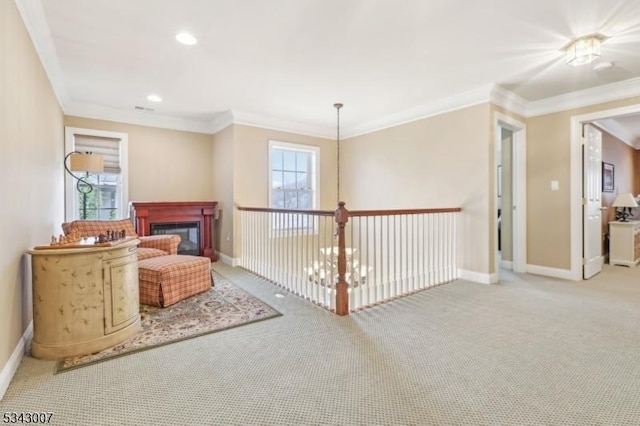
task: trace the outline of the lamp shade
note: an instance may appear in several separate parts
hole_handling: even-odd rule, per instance
[[[73,171],[81,172],[102,173],[104,170],[103,157],[99,155],[90,153],[74,153],[70,155],[70,170]]]
[[[634,197],[631,193],[622,193],[617,196],[612,205],[614,207],[638,207],[638,203],[636,201]]]

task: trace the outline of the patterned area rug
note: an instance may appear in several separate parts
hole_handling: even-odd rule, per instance
[[[242,290],[220,275],[213,272],[215,286],[207,292],[189,298],[166,308],[159,308],[142,305],[140,310],[142,330],[137,334],[121,344],[93,354],[66,358],[58,362],[56,373],[144,350],[219,331],[279,316],[280,313],[263,302]]]

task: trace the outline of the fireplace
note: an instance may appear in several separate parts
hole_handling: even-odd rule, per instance
[[[177,234],[181,236],[181,242],[179,246],[179,254],[188,254],[208,257],[213,261],[217,260],[213,249],[214,229],[212,222],[218,215],[217,202],[208,201],[204,202],[130,202],[130,216],[134,222],[136,233],[140,236],[159,234]]]
[[[150,225],[150,231],[151,235],[173,234],[180,236],[181,240],[178,246],[178,254],[198,256],[200,255],[200,229],[199,222],[184,222],[180,223],[154,223]]]

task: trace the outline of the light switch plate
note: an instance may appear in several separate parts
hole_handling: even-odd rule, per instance
[[[552,180],[551,183],[551,190],[555,191],[559,190],[559,181],[555,180]]]

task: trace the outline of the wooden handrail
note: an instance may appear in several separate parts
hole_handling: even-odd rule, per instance
[[[403,215],[420,214],[450,213],[460,212],[462,208],[431,208],[427,209],[404,209],[382,210],[349,210],[349,217],[375,216]]]
[[[349,315],[350,297],[356,297],[349,293],[349,282],[347,282],[347,272],[348,266],[345,230],[350,217],[402,216],[407,215],[424,215],[444,213],[460,213],[462,208],[435,208],[413,209],[371,210],[359,210],[349,211],[345,206],[345,202],[339,201],[336,211],[326,210],[303,210],[274,208],[244,207],[236,206],[239,211],[247,212],[293,214],[326,217],[334,217],[336,228],[329,226],[329,231],[333,234],[329,239],[337,239],[337,266],[335,262],[333,249],[330,260],[332,264],[330,273],[327,277],[328,281],[323,284],[327,290],[335,289],[335,294],[331,295],[334,300],[335,313],[339,315]],[[334,265],[337,267],[337,278],[334,274]],[[319,226],[316,231],[320,236]],[[353,275],[353,265],[350,273]],[[353,301],[357,304],[357,297]],[[440,220],[437,216],[434,221]],[[355,222],[361,224],[362,220]],[[354,281],[352,276],[349,281]],[[335,242],[329,245],[334,246]]]
[[[276,213],[287,213],[306,214],[318,216],[334,216],[336,211],[330,210],[308,210],[290,209],[268,208],[244,207],[237,206],[237,209],[241,211],[259,212]]]
[[[430,208],[426,209],[403,209],[381,210],[348,210],[349,217],[374,216],[407,215],[414,214],[456,213],[454,212],[461,212],[462,208]],[[336,211],[328,210],[309,210],[287,209],[268,208],[246,207],[237,206],[238,210],[243,211],[281,213],[291,213],[306,214],[320,216],[334,216]]]

